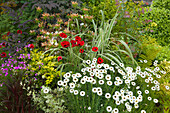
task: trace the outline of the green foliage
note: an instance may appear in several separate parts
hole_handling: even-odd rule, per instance
[[[170,26],[169,28],[170,24],[169,18],[170,16],[170,10],[163,8],[162,9],[153,7],[152,10],[152,11],[147,12],[144,14],[142,19],[144,20],[146,19],[153,20],[151,21],[156,23],[156,25],[154,26],[152,26],[152,23],[146,24],[143,25],[143,28],[145,28],[144,34],[151,37],[156,38],[156,39],[161,45],[166,46],[164,45],[169,45],[170,43]],[[151,31],[152,30],[154,31]]]
[[[33,93],[33,98],[34,104],[36,104],[38,106],[37,109],[41,109],[42,110],[46,113],[69,113],[69,111],[67,111],[65,106],[64,106],[66,98],[66,95],[63,88],[61,88],[57,87],[56,89],[52,90],[48,87],[45,87],[43,85],[40,94],[39,92],[37,93]],[[46,93],[45,90],[49,90],[49,92],[47,91]]]
[[[158,43],[157,45],[156,39],[149,37],[147,38],[145,38],[142,43],[141,48],[142,53],[138,56],[140,57],[139,60],[147,60],[148,63],[143,63],[139,62],[139,65],[142,67],[150,67],[152,65],[153,59],[154,61],[157,55],[161,50],[161,45],[160,47]]]
[[[152,7],[156,7],[161,9],[164,8],[170,10],[170,0],[153,0],[153,2],[151,6]]]
[[[162,61],[166,59],[168,61],[170,61],[170,47],[169,46],[165,46],[161,48],[163,49],[158,53],[157,58],[158,60]]]
[[[102,17],[101,12],[100,14],[100,10],[103,10],[105,18],[105,20],[108,20],[114,17],[116,13],[117,9],[116,10],[116,5],[114,4],[116,4],[115,0],[95,0],[97,1],[93,0],[91,1],[89,1],[84,4],[85,5],[87,4],[91,9],[88,13],[89,15],[93,15],[94,16],[94,20],[97,22],[101,21]]]

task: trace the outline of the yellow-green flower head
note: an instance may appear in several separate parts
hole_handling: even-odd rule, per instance
[[[152,22],[151,26],[153,27],[158,25],[154,22]]]

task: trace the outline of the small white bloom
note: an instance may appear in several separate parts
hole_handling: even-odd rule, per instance
[[[63,85],[63,81],[59,80],[57,84],[60,86],[62,86]]]
[[[78,82],[78,78],[73,78],[73,82]]]
[[[120,101],[116,100],[115,104],[116,102],[116,105],[120,105]]]
[[[80,26],[84,25],[84,23],[80,23]],[[82,16],[81,15],[81,17],[82,17]]]
[[[74,90],[74,95],[77,95],[78,94],[78,90]]]
[[[99,84],[102,85],[104,84],[104,80],[99,80]]]
[[[114,84],[117,86],[121,85],[119,84],[118,81],[114,81]]]
[[[144,60],[144,63],[147,63],[147,60]]]
[[[149,83],[149,80],[147,79],[144,80],[146,81],[144,82]]]
[[[166,89],[169,90],[169,86],[165,86]]]
[[[97,88],[92,88],[92,92],[95,93],[97,92]]]
[[[102,91],[98,91],[97,93],[100,97],[102,95]]]
[[[118,64],[122,67],[124,67],[124,64],[122,63]]]
[[[68,84],[71,86],[69,87],[74,89],[75,88],[75,84],[73,83]]]
[[[145,90],[145,94],[149,94],[149,90]]]
[[[89,64],[92,62],[89,60],[87,60],[86,63]]]
[[[145,110],[141,110],[141,113],[146,113],[146,111]]]
[[[81,84],[85,84],[86,83],[86,79],[82,78],[80,81]]]
[[[155,103],[158,103],[158,99],[153,99],[154,104]]]
[[[114,108],[111,113],[119,113],[119,112],[118,108]]]
[[[74,89],[70,89],[70,93],[73,93],[74,91]]]
[[[140,86],[137,86],[136,89],[140,89]]]
[[[106,99],[111,98],[111,94],[110,93],[106,93],[105,96],[105,98],[108,98]]]
[[[49,88],[45,88],[43,91],[44,93],[48,93],[49,92]]]
[[[91,110],[91,107],[88,107],[88,110]]]
[[[80,94],[80,96],[85,96],[85,91],[81,91]]]
[[[111,106],[107,106],[106,110],[108,111],[106,112],[111,112],[112,111],[112,107]]]
[[[107,81],[107,85],[111,86],[112,85],[112,81]]]
[[[134,87],[136,84],[135,82],[131,82],[131,83]]]
[[[151,87],[151,90],[155,91],[157,89],[155,87]]]
[[[134,105],[135,108],[139,108],[139,105],[137,104]]]
[[[153,99],[150,97],[148,97],[149,102],[151,100]]]
[[[140,90],[136,92],[139,94],[140,96],[142,93]]]

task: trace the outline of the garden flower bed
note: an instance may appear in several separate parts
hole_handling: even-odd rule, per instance
[[[151,2],[144,1],[134,1],[130,0],[126,1],[116,0],[80,0],[76,1],[64,0],[15,0],[17,1],[10,0],[8,1],[2,1],[1,7],[0,28],[0,83],[0,113],[91,113],[170,113],[170,94],[169,90],[170,82],[170,48],[168,24],[168,20],[169,10],[167,1],[156,0]]]

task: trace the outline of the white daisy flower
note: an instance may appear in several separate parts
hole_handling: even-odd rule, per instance
[[[76,74],[72,74],[72,78],[76,78],[78,76]]]
[[[128,76],[123,76],[123,79],[126,79],[127,77]]]
[[[92,69],[93,68],[95,67],[95,63],[93,63],[90,65]]]
[[[75,84],[73,83],[69,84],[71,86],[69,87],[74,89],[75,88]]]
[[[89,64],[92,62],[89,60],[87,60],[86,63]]]
[[[121,85],[119,84],[118,81],[114,81],[114,84],[117,86]]]
[[[97,64],[97,68],[101,68],[102,67],[101,64]]]
[[[63,82],[63,86],[66,87],[67,86],[67,82]]]
[[[152,77],[148,77],[148,80],[152,81],[154,79]]]
[[[118,96],[122,95],[120,94],[119,91],[115,91],[115,95]]]
[[[70,78],[71,74],[70,73],[66,73],[66,77],[69,78]]]
[[[136,83],[135,82],[131,82],[132,85],[135,86],[136,86]]]
[[[106,112],[111,112],[112,111],[112,107],[111,106],[107,106],[106,110],[108,111]]]
[[[73,93],[74,91],[74,89],[70,89],[70,93]]]
[[[63,81],[60,80],[56,83],[60,86],[64,85],[63,84]]]
[[[111,66],[109,69],[111,70],[109,71],[114,71],[114,67]]]
[[[92,88],[92,92],[95,93],[97,92],[97,88]]]
[[[81,72],[85,72],[86,70],[86,68],[82,68],[81,71]]]
[[[96,84],[96,80],[94,78],[92,81],[92,84]]]
[[[100,80],[98,81],[100,85],[103,85],[104,84],[104,80]]]
[[[169,90],[169,86],[165,86],[166,89]]]
[[[126,96],[122,96],[122,100],[125,101],[127,100]]]
[[[151,90],[155,91],[157,89],[155,87],[151,87]]]
[[[97,58],[93,58],[93,61],[97,61]]]
[[[142,93],[139,89],[137,92],[140,96]]]
[[[120,101],[117,100],[115,101],[116,105],[120,105]]]
[[[43,91],[44,93],[48,93],[50,91],[49,88],[45,88]]]
[[[79,73],[76,73],[76,77],[80,78],[81,77],[83,76]]]
[[[108,98],[106,99],[111,98],[111,94],[110,93],[106,93],[105,96],[105,98]]]
[[[146,81],[144,82],[149,83],[149,80],[147,79],[144,80]]]
[[[118,64],[122,67],[124,67],[124,64],[122,63]]]
[[[115,95],[112,96],[113,99],[118,101],[119,100],[119,96]]]
[[[138,104],[134,104],[135,109],[136,108],[139,108],[139,105]]]
[[[145,110],[141,110],[141,113],[146,113],[146,111]]]
[[[118,80],[118,83],[121,84],[124,82],[122,80]]]
[[[101,79],[105,76],[103,74],[99,74],[98,78]]]
[[[140,86],[137,86],[136,89],[140,89]]]
[[[60,90],[58,91],[63,91],[63,87],[62,87],[58,89]]]
[[[85,84],[86,83],[86,79],[83,79],[83,77],[80,81],[81,84]]]
[[[112,81],[107,81],[107,85],[111,86],[113,84]]]
[[[85,91],[81,91],[80,94],[80,96],[85,96]]]
[[[130,80],[125,80],[126,85],[128,83],[130,83]]]
[[[97,91],[101,91],[103,90],[99,87],[97,87]]]
[[[119,112],[118,108],[114,108],[111,113],[119,113]]]
[[[116,81],[120,80],[120,77],[115,77],[115,80],[118,80]]]
[[[147,60],[144,60],[144,63],[147,63]]]
[[[109,69],[109,65],[108,64],[104,64],[104,68],[107,69]]]
[[[91,110],[91,107],[88,107],[88,110]]]
[[[77,95],[78,94],[78,90],[74,90],[74,95]]]
[[[145,94],[149,94],[149,90],[145,90]]]
[[[64,79],[64,82],[69,82],[69,79],[65,78],[67,79]]]
[[[97,95],[101,96],[102,95],[102,91],[98,91],[97,94]]]
[[[148,97],[149,102],[151,100],[153,99],[150,97]]]
[[[78,82],[78,78],[73,78],[73,82]]]
[[[158,99],[153,99],[154,104],[155,103],[158,103]]]

